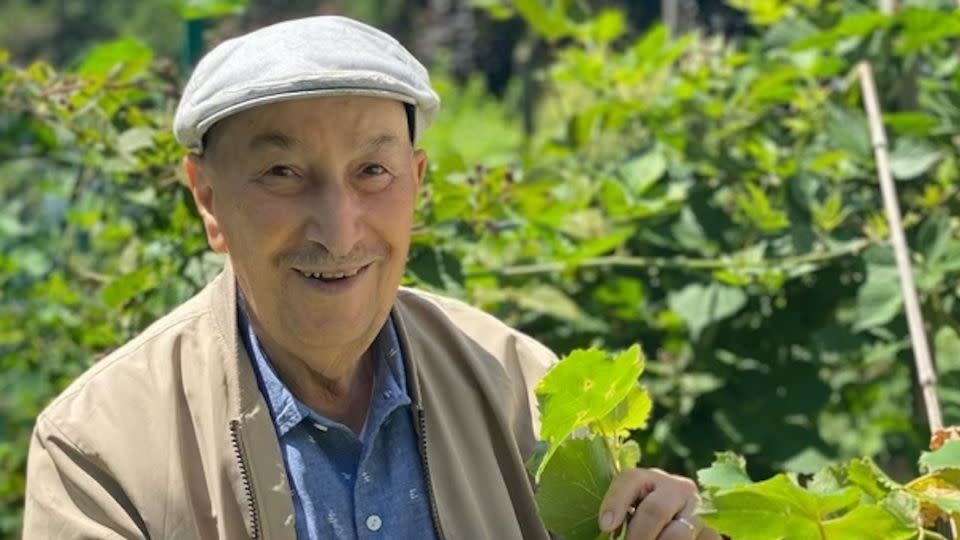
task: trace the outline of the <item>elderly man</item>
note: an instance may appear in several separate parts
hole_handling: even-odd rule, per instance
[[[409,245],[415,201],[426,170],[426,154],[414,146],[440,105],[423,67],[394,39],[371,27],[341,17],[316,17],[277,24],[221,44],[201,61],[187,85],[175,119],[176,136],[190,151],[183,163],[211,248],[228,256],[225,270],[203,291],[101,361],[69,387],[38,417],[29,457],[24,538],[478,538],[546,538],[523,464],[533,450],[537,423],[533,387],[556,357],[540,344],[483,313],[450,299],[399,287]],[[696,488],[689,480],[639,468],[616,478],[597,516],[603,530],[613,530],[629,518],[629,539],[719,538],[696,518]]]

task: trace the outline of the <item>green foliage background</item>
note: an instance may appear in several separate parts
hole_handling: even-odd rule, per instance
[[[691,474],[723,449],[744,453],[761,478],[775,470],[810,471],[829,461],[869,454],[895,477],[909,477],[928,436],[918,401],[907,334],[854,65],[868,59],[876,71],[922,304],[941,377],[940,390],[948,424],[960,420],[960,244],[957,206],[960,117],[960,18],[948,2],[908,1],[895,16],[879,14],[873,2],[812,0],[730,0],[750,21],[750,33],[734,39],[695,33],[672,38],[664,27],[632,28],[621,11],[556,0],[477,1],[494,17],[518,17],[528,25],[524,45],[544,52],[495,99],[477,77],[463,84],[435,70],[445,109],[424,142],[432,161],[417,220],[407,282],[467,299],[537,337],[559,352],[594,345],[617,350],[639,341],[650,356],[645,381],[655,402],[649,435],[638,436],[644,464]],[[181,150],[169,132],[180,80],[173,63],[133,38],[97,45],[70,69],[13,62],[0,52],[0,506],[0,536],[15,534],[20,519],[27,443],[33,419],[49,400],[85,368],[201,287],[218,270],[177,169]]]

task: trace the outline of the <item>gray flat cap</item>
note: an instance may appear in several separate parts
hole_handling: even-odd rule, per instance
[[[174,134],[179,142],[194,151],[201,152],[203,135],[214,123],[238,112],[269,103],[325,95],[359,95],[392,98],[415,106],[415,142],[432,121],[439,108],[439,98],[431,87],[427,69],[394,38],[375,28],[348,18],[336,16],[317,16],[278,23],[221,43],[201,59],[186,85],[174,119]]]

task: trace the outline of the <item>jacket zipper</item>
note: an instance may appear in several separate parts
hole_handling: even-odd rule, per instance
[[[260,525],[255,496],[247,465],[245,459],[243,446],[240,440],[239,433],[239,420],[232,420],[230,423],[231,441],[234,452],[239,468],[242,483],[247,505],[247,509],[252,525],[252,536],[253,540],[257,540],[261,538]]]
[[[429,498],[431,512],[433,520],[435,533],[438,540],[444,540],[444,538],[439,517],[439,513],[436,504],[435,495],[431,478],[430,468],[428,462],[424,411],[422,407],[418,406],[415,409],[416,413],[420,446],[420,452],[424,475]]]

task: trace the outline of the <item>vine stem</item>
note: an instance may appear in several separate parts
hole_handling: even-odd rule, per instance
[[[791,267],[800,265],[821,263],[860,252],[876,242],[861,238],[835,250],[815,251],[799,255],[775,258],[768,258],[756,261],[739,260],[735,258],[706,259],[702,258],[678,257],[605,256],[586,259],[574,262],[550,262],[503,267],[499,269],[476,272],[470,275],[479,275],[496,274],[509,276],[558,272],[581,267],[600,267],[663,268],[717,270],[733,268],[762,270],[777,267]]]

